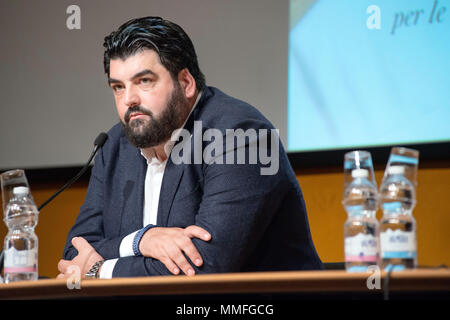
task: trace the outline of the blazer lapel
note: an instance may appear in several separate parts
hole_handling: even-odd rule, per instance
[[[174,198],[179,186],[185,168],[187,164],[174,164],[171,160],[171,155],[170,154],[167,162],[161,187],[158,209],[157,225],[166,227],[168,223],[168,219]],[[197,105],[186,122],[184,128],[193,134],[194,120],[200,117],[201,110],[206,101],[212,95],[211,90],[206,86]],[[191,148],[193,148],[193,140],[191,136]],[[193,149],[191,149],[191,155],[193,155]],[[203,132],[199,132],[198,134],[203,134]],[[193,157],[191,157],[191,161],[193,161]]]
[[[121,219],[120,234],[128,234],[137,230],[143,227],[143,215],[144,193],[145,178],[147,169],[147,164],[145,158],[140,154],[140,150],[131,145],[128,141],[126,137],[122,137],[125,146],[124,150],[125,155],[122,167],[122,177],[123,185],[121,186],[122,208]]]
[[[176,165],[171,161],[169,156],[166,166],[162,183],[161,187],[160,196],[158,207],[158,212],[157,221],[157,225],[167,227],[169,214],[173,201],[175,195],[182,177],[184,169],[184,165]]]

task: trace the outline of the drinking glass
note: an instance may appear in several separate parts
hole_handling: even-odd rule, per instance
[[[13,189],[16,187],[25,187],[29,188],[29,186],[24,170],[20,169],[13,170],[7,171],[0,175],[1,188],[2,192],[2,203],[3,213],[6,214],[6,207],[10,200],[13,196]]]
[[[417,174],[419,159],[419,152],[418,150],[402,147],[393,147],[391,150],[390,155],[384,174],[383,178],[383,182],[389,177],[392,170],[388,169],[393,166],[402,166],[404,169],[404,176],[412,183],[414,187],[417,187]]]
[[[357,151],[352,151],[345,154],[344,159],[344,192],[349,184],[353,181],[355,172],[352,172],[356,169],[363,169],[367,170],[367,177],[366,177],[369,181],[373,183],[374,187],[377,188],[377,185],[374,173],[373,164],[370,152],[361,150],[355,150]]]

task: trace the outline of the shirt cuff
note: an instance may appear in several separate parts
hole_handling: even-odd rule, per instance
[[[106,260],[101,267],[99,277],[101,279],[111,279],[115,265],[118,260],[118,258],[116,259]]]
[[[133,241],[135,236],[139,230],[137,231],[132,233],[128,235],[124,238],[122,240],[119,249],[119,253],[120,257],[134,256],[135,255],[133,249]]]
[[[139,244],[144,234],[150,229],[157,226],[150,224],[148,224],[148,225],[138,231],[135,236],[133,240],[132,248],[135,256],[142,256],[142,254],[139,249]]]

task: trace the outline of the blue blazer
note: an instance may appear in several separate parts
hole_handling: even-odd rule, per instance
[[[279,148],[279,171],[273,175],[261,175],[262,164],[226,164],[225,157],[223,163],[176,164],[168,157],[161,188],[157,220],[157,226],[183,228],[196,224],[211,233],[212,239],[208,242],[193,238],[193,242],[204,260],[203,267],[192,265],[197,274],[211,273],[282,270],[321,269],[322,265],[312,241],[304,201],[297,179],[280,141]],[[109,138],[96,157],[84,203],[76,220],[68,235],[62,258],[69,260],[77,256],[77,251],[71,244],[71,239],[76,236],[83,236],[104,259],[119,258],[119,246],[125,236],[143,227],[144,184],[147,164],[139,149],[130,144],[119,123],[108,132]],[[192,133],[194,128],[194,121],[202,121],[202,132],[210,128],[219,129],[225,139],[226,129],[269,129],[273,129],[272,125],[258,110],[246,103],[231,97],[212,87],[207,87],[185,125],[185,129]],[[141,256],[120,257],[114,268],[113,277],[169,275],[169,270],[158,260]],[[203,150],[209,141],[201,141]],[[249,143],[245,147],[247,157]]]

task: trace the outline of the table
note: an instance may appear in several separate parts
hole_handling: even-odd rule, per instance
[[[345,294],[382,297],[388,289],[389,294],[426,295],[433,294],[445,299],[450,299],[450,269],[418,269],[406,271],[388,273],[384,272],[374,273],[349,273],[340,270],[312,271],[261,272],[197,275],[193,277],[181,276],[163,276],[151,277],[81,280],[79,289],[69,289],[66,279],[47,279],[6,284],[0,284],[0,299],[46,299],[128,297],[185,296],[200,295],[212,297],[216,295],[265,294],[272,294],[276,296],[297,295],[301,297],[324,297],[328,295],[332,297],[345,297]]]

